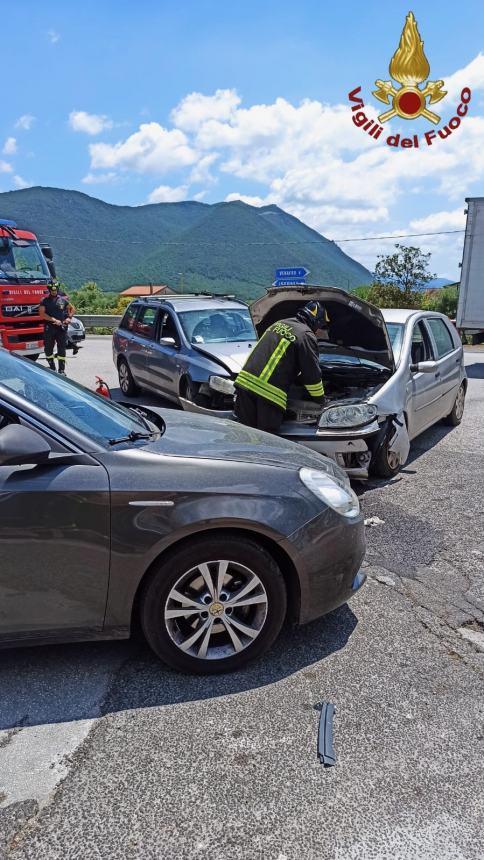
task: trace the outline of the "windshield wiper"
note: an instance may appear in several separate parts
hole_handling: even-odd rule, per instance
[[[114,439],[109,440],[110,447],[119,443],[136,441],[142,439],[148,439],[152,437],[153,433],[144,433],[137,431],[131,431],[127,436],[121,437]]]

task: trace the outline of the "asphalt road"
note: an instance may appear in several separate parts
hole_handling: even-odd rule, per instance
[[[211,679],[179,676],[159,664],[144,646],[135,642],[63,646],[3,651],[0,675],[0,857],[98,860],[152,858],[235,860],[347,860],[363,858],[402,860],[476,860],[484,855],[484,514],[484,352],[468,351],[466,357],[470,381],[464,421],[456,430],[438,425],[415,441],[406,469],[392,483],[370,483],[359,489],[365,516],[381,520],[367,529],[369,582],[349,605],[298,631],[286,630],[267,656],[238,674]],[[93,339],[69,365],[69,374],[93,388],[95,372],[116,388],[108,339]],[[335,703],[336,768],[323,769],[316,756],[318,704],[325,699]]]

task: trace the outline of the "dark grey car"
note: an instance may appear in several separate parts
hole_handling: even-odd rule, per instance
[[[167,410],[124,408],[21,358],[0,349],[0,644],[6,644],[129,637],[134,618],[138,618],[149,644],[162,659],[175,668],[193,672],[217,672],[236,668],[269,648],[287,617],[298,623],[308,622],[348,600],[365,579],[359,571],[365,548],[363,524],[357,501],[345,475],[334,462],[290,442],[222,420]]]

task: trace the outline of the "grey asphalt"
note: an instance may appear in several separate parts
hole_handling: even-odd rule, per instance
[[[165,668],[137,641],[3,651],[0,672],[0,856],[16,858],[124,858],[213,858],[217,860],[276,860],[372,858],[379,860],[476,860],[484,855],[484,533],[483,524],[484,352],[468,351],[469,390],[463,424],[454,430],[438,425],[415,441],[407,465],[395,481],[359,485],[364,516],[382,521],[367,529],[369,582],[349,605],[302,629],[286,630],[267,656],[238,674],[211,679],[179,676]],[[92,339],[70,366],[70,375],[93,387],[95,372],[116,388],[107,339]],[[324,769],[316,756],[318,706],[324,699],[335,703],[336,768]]]

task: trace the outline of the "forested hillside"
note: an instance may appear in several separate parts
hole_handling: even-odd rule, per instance
[[[33,230],[41,241],[49,242],[53,247],[58,275],[70,289],[76,289],[86,281],[96,281],[102,289],[118,291],[134,283],[166,283],[175,289],[228,291],[246,299],[253,299],[272,283],[276,267],[305,266],[311,271],[310,282],[349,288],[371,282],[370,273],[333,243],[295,218],[275,206],[253,207],[241,202],[206,204],[192,201],[154,204],[135,207],[110,205],[80,192],[51,188],[35,187],[0,194],[0,217],[15,219],[20,227]]]

